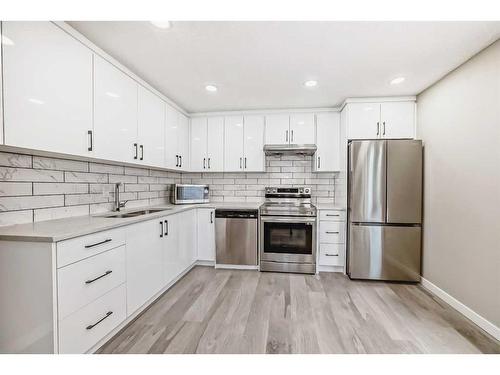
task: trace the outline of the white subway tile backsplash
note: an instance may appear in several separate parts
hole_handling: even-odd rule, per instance
[[[64,205],[66,206],[79,205],[97,203],[103,203],[108,201],[108,197],[107,197],[102,194],[78,194],[74,195],[66,195],[65,198]]]
[[[125,183],[137,183],[138,179],[138,177],[137,176],[129,175],[118,175],[110,174],[109,177],[109,183],[118,183],[116,182]]]
[[[64,194],[84,194],[89,192],[89,184],[73,183],[60,183],[33,183],[33,195],[41,195]]]
[[[17,224],[29,223],[33,221],[33,210],[26,210],[24,211],[16,211],[4,212],[0,212],[0,226],[3,226]]]
[[[27,196],[5,197],[0,197],[0,211],[10,211],[30,209],[50,207],[64,206],[64,195],[49,195],[45,196]]]
[[[28,155],[17,154],[11,153],[0,152],[0,166],[16,167],[25,168],[32,168],[32,156]]]
[[[88,172],[89,167],[87,162],[78,161],[63,159],[34,156],[33,157],[33,168],[38,169],[60,170],[65,171],[73,171]]]
[[[0,182],[0,196],[15,196],[32,195],[32,183],[28,182]]]
[[[124,169],[124,173],[127,175],[142,176],[149,176],[149,169],[141,168],[129,167],[125,167]]]
[[[0,167],[0,181],[13,181],[36,182],[60,182],[64,181],[64,176],[62,171],[44,170],[28,169],[22,168],[4,167]]]
[[[73,172],[64,172],[64,176],[65,182],[98,183],[108,183],[108,174],[96,173]]]
[[[89,172],[102,173],[123,174],[124,174],[124,167],[122,166],[104,164],[96,163],[91,163],[93,162],[89,163]]]
[[[62,207],[39,209],[34,209],[34,221],[36,222],[41,221],[58,219],[75,216],[83,216],[89,214],[89,205],[82,205],[80,206]]]

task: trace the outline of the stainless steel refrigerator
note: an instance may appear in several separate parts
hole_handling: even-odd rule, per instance
[[[348,244],[347,273],[351,279],[366,279],[416,282],[420,280],[421,262],[422,184],[422,144],[420,140],[362,140],[350,142],[348,148]]]

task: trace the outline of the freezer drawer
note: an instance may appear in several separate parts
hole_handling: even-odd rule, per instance
[[[368,279],[419,282],[420,278],[421,252],[421,228],[417,226],[403,226],[351,225],[349,239],[349,251],[348,274],[352,279]]]

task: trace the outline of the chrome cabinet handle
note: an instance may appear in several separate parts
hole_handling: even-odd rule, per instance
[[[377,122],[377,136],[379,136],[380,130],[380,124],[381,123]]]
[[[326,231],[327,234],[339,234],[339,232],[337,231]]]
[[[160,226],[160,238],[162,238],[164,234],[164,222],[162,221],[159,222]]]
[[[210,162],[211,158],[209,156],[208,161],[208,169],[211,169]]]
[[[144,149],[143,145],[140,145],[141,154],[140,159],[141,160],[143,160],[144,156]]]
[[[138,144],[136,143],[133,144],[135,149],[134,159],[137,159],[138,157]]]
[[[206,169],[206,158],[203,158],[203,169]]]
[[[93,151],[93,134],[92,130],[88,130],[89,142],[88,152],[89,151]]]
[[[93,279],[85,281],[85,284],[90,284],[108,275],[112,273],[112,270],[109,270],[107,271],[103,274]]]
[[[88,245],[83,246],[86,248],[91,248],[102,244],[107,243],[112,241],[112,239],[107,239],[105,240],[104,240],[100,242],[94,244]]]
[[[182,167],[182,155],[180,155],[179,158],[179,167]]]
[[[93,328],[103,321],[104,320],[113,314],[113,312],[112,311],[108,311],[104,317],[99,320],[95,323],[87,326],[86,329],[89,330]]]
[[[325,254],[325,256],[329,256],[336,257],[340,255],[336,254]]]
[[[239,161],[239,168],[242,169],[242,159],[240,156]]]
[[[383,123],[383,134],[385,137],[386,132],[385,121]]]
[[[165,236],[168,236],[169,232],[168,220],[166,220],[164,221],[165,225],[165,233],[164,231]]]

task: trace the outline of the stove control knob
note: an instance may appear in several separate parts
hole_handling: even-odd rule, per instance
[[[304,191],[304,193],[309,194],[310,193],[310,189],[309,188],[305,188]]]

